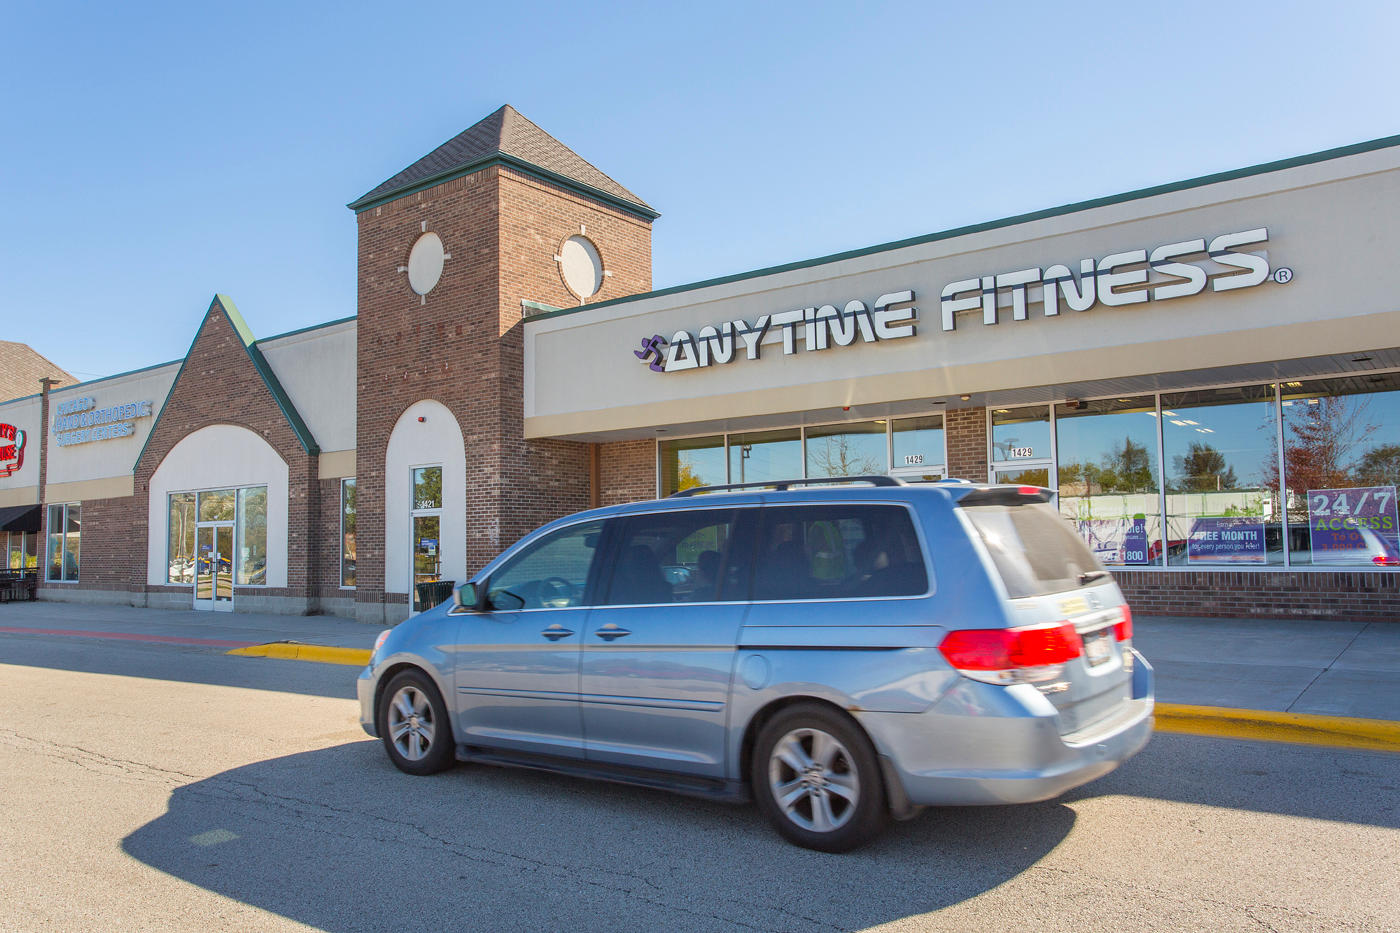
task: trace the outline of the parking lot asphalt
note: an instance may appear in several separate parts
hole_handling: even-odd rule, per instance
[[[1134,620],[1134,644],[1155,668],[1159,730],[1400,750],[1400,624],[1287,619],[1231,620],[1137,615]],[[337,617],[162,610],[38,601],[6,604],[0,611],[0,635],[35,635],[162,642],[225,648],[231,653],[355,665],[364,664],[380,628]]]

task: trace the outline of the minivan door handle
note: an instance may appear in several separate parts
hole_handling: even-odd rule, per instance
[[[631,634],[630,630],[624,629],[610,623],[597,630],[595,634],[599,637],[609,642],[627,635]]]
[[[555,641],[574,634],[574,632],[556,624],[549,627],[542,631],[541,634],[548,639]]]

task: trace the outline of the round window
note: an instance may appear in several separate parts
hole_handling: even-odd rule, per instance
[[[445,256],[442,242],[436,234],[432,232],[421,235],[413,246],[409,256],[408,269],[409,283],[414,292],[422,296],[430,292],[437,284],[443,270]]]
[[[583,299],[591,297],[599,291],[603,277],[603,267],[600,255],[592,242],[584,236],[576,235],[568,238],[561,247],[559,261],[565,283],[574,294]]]

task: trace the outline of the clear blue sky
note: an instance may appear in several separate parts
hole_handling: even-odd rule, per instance
[[[0,195],[0,339],[22,340],[85,379],[180,358],[214,292],[230,294],[260,337],[355,313],[355,222],[344,205],[506,102],[663,212],[654,229],[654,282],[661,287],[819,255],[1400,133],[1400,6],[1392,2],[1093,4],[999,3],[546,3],[104,4],[0,0]]]

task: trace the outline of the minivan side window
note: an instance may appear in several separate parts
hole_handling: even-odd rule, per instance
[[[821,505],[763,508],[752,594],[755,600],[793,600],[923,595],[928,589],[927,567],[908,510],[897,505]]]
[[[703,509],[655,513],[633,516],[625,520],[617,537],[616,555],[604,605],[643,605],[689,602],[712,602],[718,600],[720,583],[725,577],[725,569],[734,561],[734,511],[730,509]]]
[[[584,605],[589,576],[595,562],[604,521],[590,521],[569,526],[547,534],[515,554],[493,573],[487,583],[487,602],[492,609],[509,611],[521,609],[564,608]]]

